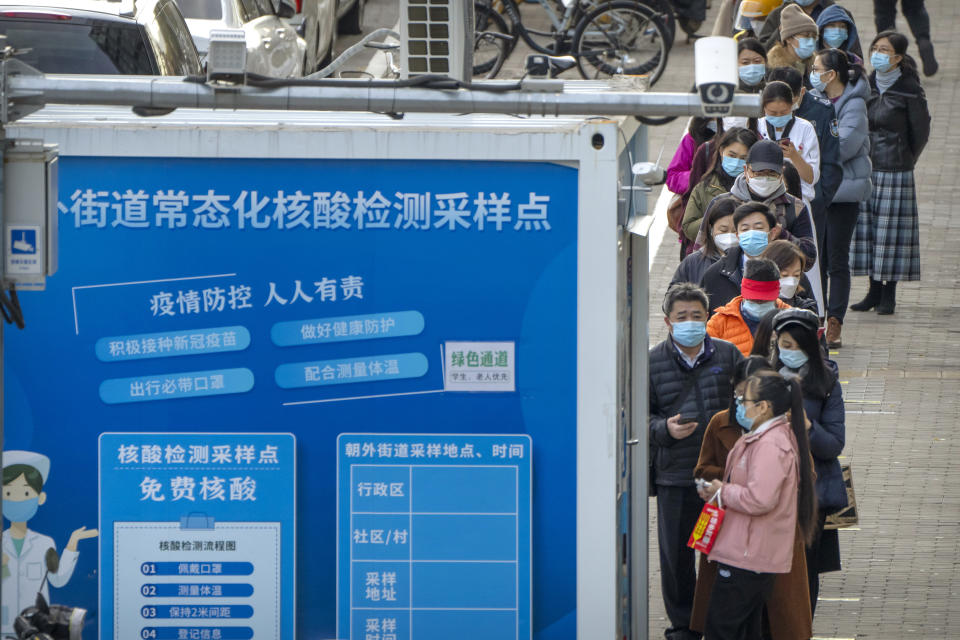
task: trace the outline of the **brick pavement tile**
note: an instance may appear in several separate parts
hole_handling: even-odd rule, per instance
[[[960,193],[960,165],[955,161],[960,138],[956,128],[947,128],[960,95],[960,83],[952,72],[960,61],[960,43],[950,35],[960,26],[960,3],[953,0],[927,0],[941,72],[923,82],[933,115],[933,135],[916,171],[919,199],[923,281],[899,285],[897,314],[886,318],[870,313],[848,313],[844,330],[844,347],[831,355],[840,366],[847,406],[847,440],[844,453],[853,464],[861,521],[860,530],[840,532],[844,571],[822,576],[821,597],[860,598],[855,602],[820,602],[814,626],[815,637],[889,639],[960,638],[960,534],[960,470],[954,462],[960,454],[960,444],[952,436],[960,415],[960,331],[955,324],[960,316],[960,220],[952,211]],[[668,232],[650,274],[651,345],[665,337],[660,319],[659,300],[676,266],[675,237]],[[650,637],[660,637],[667,625],[660,597],[656,549],[650,549]],[[845,0],[844,6],[852,11],[867,45],[874,34],[871,0]],[[856,302],[866,291],[866,279],[855,278],[851,299]],[[683,126],[659,127],[678,141]],[[671,58],[670,71],[679,76],[679,59]],[[651,541],[656,546],[655,522],[650,522]],[[897,25],[907,28],[901,15]]]

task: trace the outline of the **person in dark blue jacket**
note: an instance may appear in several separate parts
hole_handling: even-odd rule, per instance
[[[800,309],[788,309],[778,312],[773,321],[775,336],[770,360],[783,376],[801,378],[807,427],[817,477],[816,482],[819,511],[819,527],[815,540],[807,549],[807,563],[811,608],[815,614],[819,586],[819,574],[840,570],[840,556],[837,531],[823,529],[826,516],[848,505],[847,495],[838,458],[845,444],[845,409],[836,364],[825,357],[818,339],[818,318],[814,313]]]
[[[857,26],[851,14],[846,8],[836,4],[825,8],[819,16],[815,19],[819,30],[819,49],[828,48],[837,48],[854,57],[850,59],[859,64],[863,64],[863,54]]]
[[[794,115],[807,120],[814,126],[820,145],[820,178],[815,185],[815,196],[811,204],[811,212],[816,230],[818,247],[824,246],[827,223],[826,209],[831,203],[843,179],[843,169],[840,161],[839,126],[834,106],[829,100],[814,96],[803,87],[803,75],[793,67],[780,67],[769,72],[767,82],[782,81],[789,85],[795,96],[801,96]]]

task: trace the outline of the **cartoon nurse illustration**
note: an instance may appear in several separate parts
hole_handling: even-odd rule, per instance
[[[46,570],[45,556],[48,549],[56,549],[53,538],[28,529],[27,523],[47,500],[43,488],[50,470],[50,458],[37,453],[25,451],[3,451],[3,516],[10,521],[10,527],[2,532],[2,619],[0,623],[0,634],[13,633],[13,622],[23,609],[33,604],[39,590],[49,602],[48,584],[42,581]],[[49,574],[47,581],[55,587],[62,587],[70,580],[78,559],[77,545],[80,540],[96,537],[99,531],[82,527],[73,531],[61,556],[58,572]]]

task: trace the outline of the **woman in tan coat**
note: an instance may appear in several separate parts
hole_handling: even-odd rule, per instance
[[[767,57],[767,66],[769,70],[787,66],[795,68],[806,78],[813,62],[818,36],[818,28],[816,22],[811,18],[798,6],[793,3],[785,6],[782,13],[779,34],[779,42],[769,49]]]
[[[809,640],[812,634],[812,621],[803,537],[797,534],[794,541],[793,559],[790,573],[778,574],[770,598],[766,604],[772,640]],[[745,432],[736,420],[730,421],[731,410],[725,410],[713,416],[705,432],[699,460],[694,472],[695,477],[707,480],[722,479],[727,455],[737,441]],[[711,593],[716,576],[717,564],[708,561],[705,555],[701,554],[689,629],[703,633]],[[760,356],[751,356],[735,366],[733,377],[735,395],[742,393],[745,380],[753,375],[773,374],[774,370],[766,359]],[[731,407],[736,405],[731,399]]]

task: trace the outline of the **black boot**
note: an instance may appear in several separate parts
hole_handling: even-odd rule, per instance
[[[895,309],[896,281],[889,281],[883,285],[881,293],[881,299],[876,308],[878,315],[892,315]]]
[[[930,77],[937,73],[939,66],[934,54],[934,47],[929,39],[917,40],[919,54],[922,62],[923,72],[925,76]]]
[[[867,295],[859,302],[850,306],[850,309],[854,311],[868,311],[874,308],[880,301],[881,297],[882,283],[871,278]]]

